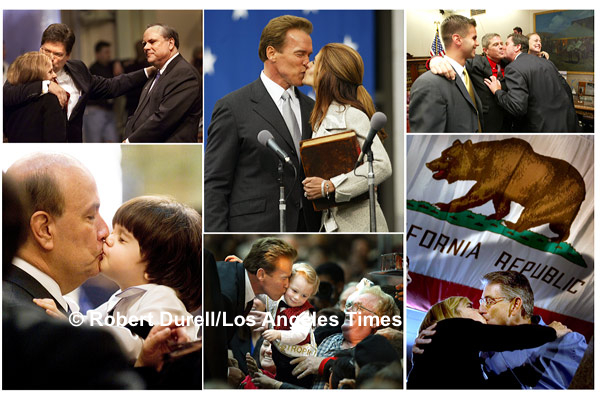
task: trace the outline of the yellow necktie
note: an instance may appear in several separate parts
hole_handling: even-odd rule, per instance
[[[463,73],[465,80],[465,85],[475,107],[478,112],[477,104],[472,83],[468,74],[466,68],[463,69]],[[479,119],[479,113],[477,113],[478,127],[478,133],[482,133],[481,126]]]

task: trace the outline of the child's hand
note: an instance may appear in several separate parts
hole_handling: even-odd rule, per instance
[[[268,329],[270,330],[267,330],[262,334],[263,338],[269,341],[269,342],[273,342],[276,340],[280,340],[281,338],[281,332],[273,329]]]
[[[58,309],[54,300],[45,298],[47,299],[33,299],[33,302],[37,305],[46,310],[46,313],[54,318],[60,319],[67,320],[67,317],[62,313]]]

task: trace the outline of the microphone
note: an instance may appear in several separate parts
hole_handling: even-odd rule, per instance
[[[290,158],[285,151],[281,149],[274,139],[272,134],[267,130],[263,130],[259,132],[257,137],[258,141],[263,145],[269,148],[277,154],[277,156],[285,162],[293,165],[290,160]]]
[[[385,114],[381,112],[375,112],[371,118],[371,128],[364,143],[360,154],[357,162],[356,163],[355,168],[359,166],[363,162],[365,154],[371,149],[372,143],[377,132],[383,128],[387,122],[387,118]]]

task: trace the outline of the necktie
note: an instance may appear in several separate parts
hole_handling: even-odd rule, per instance
[[[290,94],[285,90],[281,97],[283,101],[282,114],[291,135],[295,146],[297,156],[300,157],[299,147],[299,143],[301,139],[301,134],[297,120],[293,111],[291,107],[291,98]]]
[[[155,78],[150,89],[150,92],[156,84],[158,80],[161,75],[160,70],[158,70],[155,76]]]
[[[465,78],[465,85],[469,94],[470,97],[477,111],[477,103],[475,97],[475,95],[472,83],[467,72],[466,68],[464,68],[463,71],[463,75]],[[482,132],[480,123],[479,118],[479,112],[477,113],[478,127],[478,132],[480,133]]]

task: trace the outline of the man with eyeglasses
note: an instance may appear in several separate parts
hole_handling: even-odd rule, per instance
[[[484,371],[492,387],[507,389],[567,389],[587,348],[585,337],[577,332],[570,332],[554,341],[535,348],[511,351],[481,353]],[[480,303],[479,311],[489,324],[500,325],[545,324],[540,317],[533,314],[534,302],[534,295],[528,280],[523,274],[515,271],[494,271],[483,276],[482,281],[485,285]],[[434,336],[427,339],[418,338],[415,342],[415,346],[435,340]],[[429,328],[421,332],[430,337],[434,331]],[[420,353],[424,350],[413,347],[413,353]]]
[[[17,106],[26,102],[30,99],[47,93],[51,93],[57,96],[61,105],[67,109],[67,142],[82,142],[82,127],[85,108],[90,98],[99,99],[112,98],[120,96],[132,89],[141,86],[147,81],[147,77],[153,68],[142,69],[128,74],[123,74],[111,79],[105,78],[91,74],[85,64],[79,60],[70,60],[71,52],[76,39],[72,30],[65,24],[58,23],[49,25],[42,35],[40,51],[51,58],[54,71],[57,75],[57,81],[38,81],[16,86],[5,83],[3,91],[3,106]]]
[[[364,339],[370,335],[376,333],[381,326],[376,323],[384,316],[390,317],[389,326],[395,325],[394,318],[400,315],[399,310],[391,296],[383,292],[379,286],[373,286],[364,288],[352,294],[346,302],[345,311],[345,318],[342,328],[342,332],[329,336],[320,343],[317,350],[317,356],[299,357],[293,360],[291,364],[298,364],[292,372],[300,379],[311,374],[316,375],[312,389],[323,389],[329,376],[323,373],[323,368],[327,362],[328,358],[332,357],[338,350],[353,348]]]

